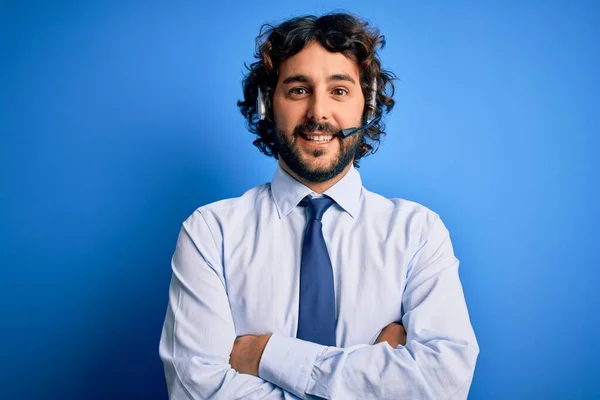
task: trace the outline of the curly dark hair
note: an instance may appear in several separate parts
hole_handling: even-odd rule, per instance
[[[316,41],[330,52],[339,52],[356,62],[359,68],[361,86],[365,100],[365,109],[363,113],[363,121],[369,112],[373,112],[375,116],[390,112],[395,103],[393,99],[394,91],[393,79],[397,79],[392,72],[382,69],[377,50],[385,46],[384,36],[354,15],[343,13],[333,13],[318,17],[311,15],[297,17],[286,21],[277,26],[266,24],[261,27],[259,35],[256,40],[255,62],[246,67],[248,71],[243,80],[244,99],[236,102],[247,122],[248,129],[259,137],[253,142],[263,154],[277,158],[276,143],[276,133],[272,128],[272,98],[278,79],[278,73],[280,64],[301,51],[310,42]],[[376,151],[386,128],[381,120],[363,133],[357,154],[354,159],[354,166],[359,167],[359,159]],[[267,120],[259,120],[256,105],[259,86],[267,99]],[[372,83],[375,78],[377,83],[376,104],[375,110],[371,110]]]

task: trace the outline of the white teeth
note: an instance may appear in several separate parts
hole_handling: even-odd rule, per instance
[[[307,138],[312,141],[319,142],[326,142],[330,141],[333,137],[334,136],[328,135],[320,135],[316,136],[312,135],[314,136],[308,136]]]

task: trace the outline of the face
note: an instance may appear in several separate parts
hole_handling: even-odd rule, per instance
[[[342,54],[329,52],[316,42],[308,44],[302,51],[280,64],[279,77],[273,97],[273,111],[278,141],[278,155],[281,163],[302,178],[310,182],[324,182],[333,178],[342,172],[352,163],[360,142],[361,133],[342,140],[337,135],[338,130],[360,126],[365,102],[361,87],[358,67],[356,63]]]

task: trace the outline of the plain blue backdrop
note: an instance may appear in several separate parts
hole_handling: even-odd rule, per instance
[[[0,308],[0,398],[7,399],[144,399],[167,397],[158,345],[167,299],[171,257],[181,222],[199,205],[239,194],[271,179],[276,163],[256,150],[235,103],[241,96],[242,65],[253,61],[254,39],[262,22],[277,22],[298,14],[346,10],[363,16],[379,27],[389,42],[381,54],[385,66],[397,73],[396,107],[387,120],[388,135],[379,152],[363,161],[360,171],[366,188],[390,197],[402,197],[424,204],[441,215],[452,234],[469,309],[481,348],[470,399],[591,399],[600,397],[598,330],[600,279],[598,249],[600,82],[600,3],[593,1],[410,2],[406,1],[308,1],[293,3],[271,0],[259,2],[140,1],[72,2],[3,1],[0,7]]]

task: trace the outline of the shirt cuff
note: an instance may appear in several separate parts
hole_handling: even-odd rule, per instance
[[[298,397],[304,398],[306,389],[310,379],[312,370],[318,358],[328,347],[317,344],[273,333],[268,342],[265,348],[259,364],[259,376],[263,379],[272,383],[287,391],[294,393]]]

